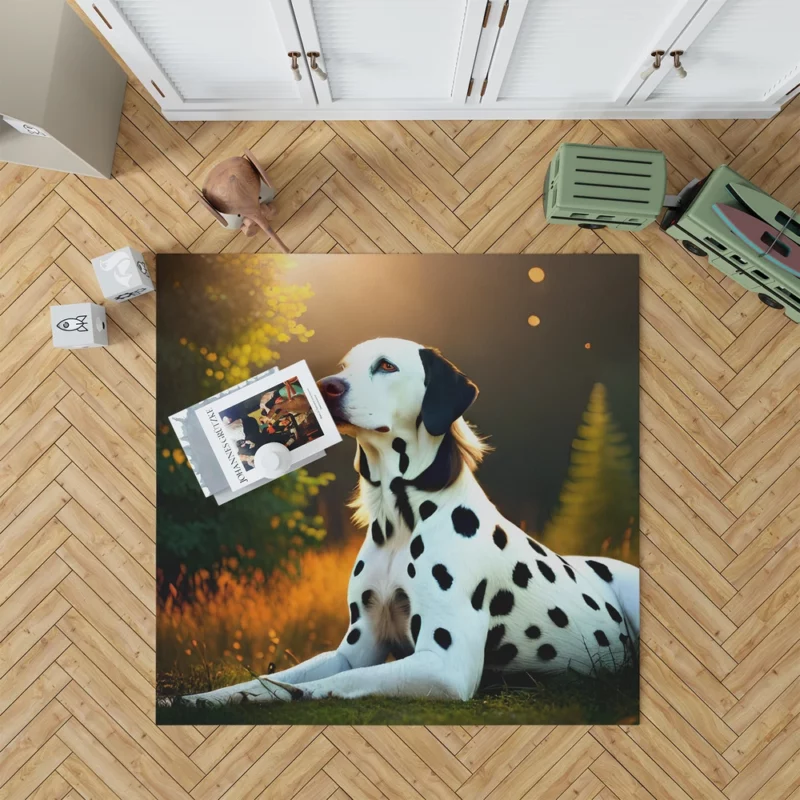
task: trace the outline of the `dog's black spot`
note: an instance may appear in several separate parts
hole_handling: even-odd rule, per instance
[[[595,630],[594,635],[596,640],[599,645],[607,647],[611,645],[605,633],[601,630]]]
[[[354,602],[350,604],[350,619],[351,625],[356,623],[360,616],[358,605]]]
[[[361,597],[363,606],[368,609],[371,605],[373,601],[374,595],[372,590],[368,589],[363,592]]]
[[[595,571],[596,574],[603,580],[609,583],[613,582],[613,575],[606,565],[593,560],[587,560],[586,564]]]
[[[622,617],[615,607],[606,602],[605,605],[607,612],[614,622],[618,623],[622,622]]]
[[[433,461],[417,478],[404,482],[408,485],[421,491],[438,492],[455,482],[461,473],[463,462],[463,457],[454,436],[448,429],[443,437]]]
[[[532,573],[526,564],[522,562],[518,562],[515,567],[512,574],[512,579],[515,584],[521,588],[527,588],[528,583],[532,576]]]
[[[531,625],[525,630],[526,636],[532,639],[538,639],[541,635],[541,631],[539,627],[535,625]]]
[[[359,474],[373,486],[377,487],[381,485],[379,481],[372,481],[371,475],[367,457],[363,449],[359,447],[359,466],[358,470]]]
[[[556,649],[552,645],[548,644],[544,644],[539,647],[537,651],[538,657],[542,660],[547,661],[551,660],[555,658],[557,654]]]
[[[488,654],[497,649],[505,634],[505,627],[502,623],[489,629],[486,640],[485,647],[485,654]]]
[[[396,477],[391,481],[390,486],[391,491],[395,494],[395,502],[398,512],[409,530],[413,530],[415,525],[414,513],[411,507],[406,488],[406,482],[401,477]]]
[[[452,521],[455,531],[461,535],[467,537],[473,536],[477,531],[479,526],[479,522],[478,518],[473,511],[463,506],[460,506],[452,511]]]
[[[410,626],[411,632],[414,644],[416,645],[420,631],[421,627],[421,618],[419,614],[415,614],[411,617]]]
[[[443,628],[436,628],[433,635],[434,640],[442,649],[447,650],[450,646],[452,642],[452,637],[449,631]]]
[[[348,633],[346,641],[353,646],[359,640],[360,636],[360,630],[357,628],[354,628]]]
[[[566,614],[562,609],[555,607],[555,608],[548,610],[548,615],[553,623],[562,629],[568,625],[568,618]]]
[[[487,584],[487,580],[483,579],[478,584],[471,597],[471,603],[474,609],[480,611],[483,605]]]
[[[422,520],[426,520],[435,513],[437,509],[437,505],[433,502],[429,500],[426,500],[420,505],[419,510],[419,514]]]
[[[513,643],[505,643],[496,650],[491,653],[491,662],[493,666],[505,666],[511,662],[518,654],[518,649]]]
[[[417,534],[417,536],[413,538],[410,544],[410,551],[412,558],[416,560],[424,551],[424,544],[421,536]]]
[[[551,583],[555,583],[556,577],[552,569],[547,564],[540,560],[537,560],[537,566],[540,572],[545,579]]]
[[[360,574],[364,567],[364,560],[360,560],[356,563],[353,574],[354,576],[358,576]]]
[[[500,550],[504,549],[508,541],[506,532],[500,527],[498,525],[493,532],[493,540],[495,544]]]
[[[371,527],[371,534],[372,538],[376,545],[381,546],[385,543],[384,535],[378,520],[374,520]]]
[[[510,613],[514,605],[514,597],[511,591],[505,590],[499,590],[491,600],[489,609],[492,616],[497,616],[506,615]]]
[[[444,564],[435,564],[432,569],[432,574],[442,590],[447,590],[452,586],[453,578],[447,569]]]
[[[399,467],[401,474],[403,474],[407,471],[409,464],[409,459],[406,453],[406,442],[400,438],[395,438],[392,443],[392,448],[400,454]]]
[[[409,577],[414,578],[416,574],[416,570],[413,563],[409,563],[407,567],[407,570]]]
[[[622,633],[619,636],[619,640],[624,644],[622,645],[627,645],[630,639],[630,637],[626,634]]]
[[[587,606],[594,610],[599,610],[599,606],[594,599],[586,594],[582,594],[583,598]]]
[[[564,569],[568,575],[573,581],[573,582],[577,582],[575,574],[573,570],[568,564],[564,564]]]
[[[539,555],[543,557],[547,557],[547,553],[536,541],[529,537],[528,542],[532,549]]]
[[[394,532],[394,527],[391,521],[387,519],[385,523],[385,531],[386,539],[389,540],[392,536]]]

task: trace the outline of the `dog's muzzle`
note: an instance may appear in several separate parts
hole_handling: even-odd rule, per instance
[[[343,401],[349,389],[349,384],[341,378],[334,376],[329,376],[319,381],[318,386],[323,396],[325,402],[332,416],[337,423],[348,423],[349,421],[345,418],[343,410]]]

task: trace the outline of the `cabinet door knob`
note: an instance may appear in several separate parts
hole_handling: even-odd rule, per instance
[[[292,76],[295,81],[302,81],[302,76],[299,67],[298,59],[303,55],[299,52],[295,51],[290,51],[288,54],[291,60],[291,64]]]
[[[651,57],[654,59],[653,64],[640,74],[640,79],[645,80],[657,70],[660,68],[663,56],[665,55],[665,51],[657,50],[651,53]]]
[[[674,65],[679,78],[683,79],[687,77],[687,71],[683,66],[681,62],[681,57],[685,52],[681,50],[670,51],[670,56],[672,56]]]
[[[306,54],[310,61],[310,69],[323,81],[327,81],[327,74],[317,63],[317,59],[321,57],[320,53],[315,51],[311,51]]]

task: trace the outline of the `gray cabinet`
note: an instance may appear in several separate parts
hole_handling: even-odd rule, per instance
[[[97,177],[110,177],[126,82],[126,74],[64,0],[1,0],[0,12],[0,115],[25,123],[38,133],[32,135],[21,131],[4,120],[0,120],[0,160]]]

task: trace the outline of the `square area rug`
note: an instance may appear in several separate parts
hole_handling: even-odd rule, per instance
[[[158,518],[157,719],[160,724],[636,724],[639,718],[638,257],[612,255],[232,255],[171,255],[158,257]],[[343,438],[323,458],[221,505],[204,495],[169,423],[170,415],[273,367],[288,366],[305,360]]]

